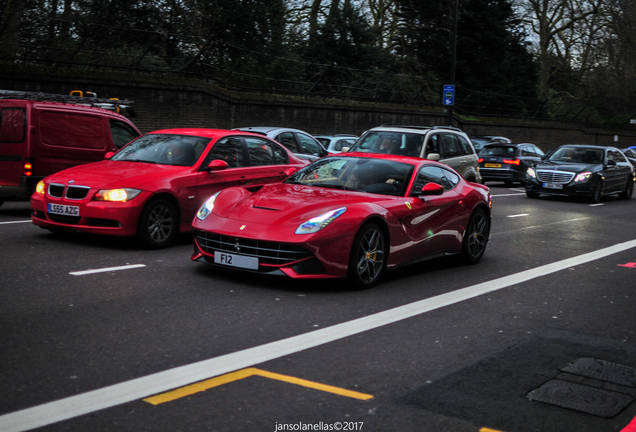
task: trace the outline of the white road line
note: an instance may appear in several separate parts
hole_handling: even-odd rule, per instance
[[[506,194],[492,195],[492,197],[501,197],[514,196],[518,196],[525,195],[525,193],[516,193],[514,194]]]
[[[93,269],[81,271],[70,272],[69,275],[79,276],[83,275],[99,273],[115,271],[125,270],[144,267],[147,265],[141,264],[135,264],[133,265],[129,265],[114,267],[103,268],[97,269]]]
[[[279,358],[403,320],[537,278],[592,261],[636,247],[636,239],[623,243],[472,286],[329,327],[184,366],[168,370],[107,387],[0,416],[0,429],[4,432],[22,432],[137,400],[227,373]]]
[[[28,220],[12,221],[0,222],[0,225],[8,224],[25,223],[30,223],[31,221],[29,218]]]
[[[529,216],[529,214],[519,214],[517,215],[509,215],[506,217],[510,218],[513,218]]]
[[[590,207],[603,206],[606,204],[602,203],[596,203],[598,204],[593,204],[589,205]]]

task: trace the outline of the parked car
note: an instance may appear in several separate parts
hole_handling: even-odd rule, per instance
[[[55,102],[46,100],[46,95],[14,92],[0,93],[0,205],[6,200],[27,200],[34,191],[36,184],[46,176],[70,167],[104,159],[105,154],[116,150],[142,134],[137,127],[127,118],[113,111],[92,106],[78,105],[80,101],[97,104],[105,100],[90,98],[67,98],[74,103]],[[64,95],[52,95],[65,101]],[[27,99],[36,95],[37,99]]]
[[[330,154],[335,154],[348,151],[359,137],[356,135],[336,134],[338,135],[316,135],[314,136],[326,149]]]
[[[275,140],[287,148],[299,158],[313,161],[328,155],[327,151],[321,143],[315,138],[306,132],[297,129],[277,127],[244,127],[237,130],[246,131],[263,135]]]
[[[536,145],[528,143],[514,144],[486,144],[478,154],[479,158],[480,172],[484,184],[488,181],[503,181],[507,185],[517,182],[525,183],[527,169],[539,162],[544,154]]]
[[[475,149],[478,153],[485,145],[493,143],[502,143],[507,144],[512,143],[511,139],[503,136],[481,135],[471,136],[469,138]]]
[[[460,173],[468,182],[482,182],[479,170],[478,158],[468,136],[459,129],[441,126],[426,127],[398,125],[384,125],[369,130],[363,134],[349,152],[384,153],[413,156],[441,162],[450,166]]]
[[[249,190],[257,189],[268,183],[280,182],[293,172],[307,164],[276,142],[266,137],[248,132],[207,129],[172,129],[157,131],[143,135],[123,148],[108,160],[88,164],[68,169],[52,175],[39,182],[31,200],[31,215],[34,224],[53,231],[59,231],[63,229],[115,236],[137,236],[147,247],[158,248],[168,246],[177,233],[190,231],[192,219],[203,202],[211,195],[227,187],[240,186]]]
[[[599,203],[604,195],[619,194],[622,198],[630,199],[633,193],[634,181],[634,173],[632,165],[617,148],[608,146],[572,145],[565,145],[558,148],[551,156],[535,166],[527,169],[526,186],[526,193],[528,197],[535,198],[543,194],[587,197],[594,203]]]
[[[210,197],[201,208],[193,222],[194,248],[192,259],[217,266],[302,279],[307,278],[349,278],[358,287],[365,288],[374,285],[385,270],[445,255],[460,254],[467,263],[476,263],[482,258],[489,240],[491,221],[491,197],[487,186],[466,182],[454,169],[434,161],[402,156],[347,152],[324,158],[305,167],[281,183],[266,186],[253,193],[241,187],[226,189]]]

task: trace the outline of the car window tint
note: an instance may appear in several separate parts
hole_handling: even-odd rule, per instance
[[[440,154],[441,157],[440,146],[440,136],[439,134],[435,134],[433,135],[432,135],[427,144],[427,150],[426,154],[435,153]]]
[[[128,125],[120,121],[114,120],[110,120],[110,125],[113,141],[116,148],[119,149],[121,148],[134,139],[138,136],[138,133],[135,131]]]
[[[544,154],[544,152],[539,148],[535,146],[533,147],[535,151],[538,156],[543,156]]]
[[[458,142],[459,146],[460,149],[463,155],[470,155],[474,154],[474,151],[472,147],[464,137],[457,135],[456,138]]]
[[[3,108],[0,112],[0,142],[11,143],[17,143],[25,141],[26,129],[26,110],[23,108]]]
[[[315,140],[310,137],[300,133],[297,133],[297,137],[300,144],[301,149],[301,153],[308,154],[316,156],[320,156],[320,146]]]
[[[614,160],[618,162],[626,162],[626,160],[622,153],[619,151],[615,150],[611,152],[614,156]]]
[[[442,145],[443,157],[445,159],[462,156],[462,152],[459,147],[458,142],[455,138],[455,136],[450,134],[441,134],[441,141]]]
[[[244,163],[243,152],[241,140],[239,137],[226,137],[215,143],[210,153],[206,159],[206,165],[213,160],[222,160],[229,164],[229,168],[243,167]]]
[[[480,152],[480,156],[491,156],[510,157],[514,157],[517,149],[513,146],[485,146]]]
[[[413,194],[416,195],[421,193],[424,186],[425,186],[429,183],[436,183],[444,187],[445,191],[453,188],[455,186],[448,179],[445,175],[444,171],[440,168],[435,166],[426,166],[421,168],[417,176],[413,191]]]
[[[296,140],[293,133],[289,132],[285,132],[280,134],[276,138],[276,140],[288,149],[294,153],[300,153]]]
[[[246,137],[245,140],[250,158],[250,165],[252,166],[285,164],[287,161],[286,153],[280,147],[275,144],[263,139],[250,137]]]
[[[521,156],[535,156],[535,154],[532,148],[528,147],[523,147],[521,151]]]

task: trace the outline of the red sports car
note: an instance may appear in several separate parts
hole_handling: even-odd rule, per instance
[[[108,160],[83,165],[65,170],[49,176],[39,183],[31,199],[31,215],[34,224],[53,231],[69,229],[91,233],[120,236],[137,236],[148,246],[154,248],[165,247],[172,241],[177,233],[191,230],[192,220],[203,202],[212,194],[230,186],[241,186],[249,190],[260,187],[267,183],[280,182],[296,170],[308,164],[278,143],[265,137],[247,132],[209,129],[169,129],[145,134],[124,147]]]
[[[489,237],[491,221],[491,196],[487,186],[467,182],[455,171],[446,165],[424,159],[390,155],[361,153],[343,153],[315,161],[280,183],[267,185],[254,192],[241,187],[229,188],[212,195],[199,210],[193,222],[194,252],[192,259],[215,265],[263,273],[282,274],[295,278],[331,278],[348,277],[360,288],[370,287],[379,279],[384,270],[448,254],[462,254],[467,262],[476,263],[483,257]]]

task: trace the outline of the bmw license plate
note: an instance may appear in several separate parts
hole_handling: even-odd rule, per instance
[[[220,252],[214,252],[214,262],[217,264],[241,268],[254,270],[258,270],[258,258]]]
[[[554,189],[563,189],[563,185],[562,184],[548,183],[543,183],[543,188]]]
[[[48,203],[48,213],[56,214],[60,215],[73,216],[80,217],[80,210],[79,206],[72,206],[56,204]]]

